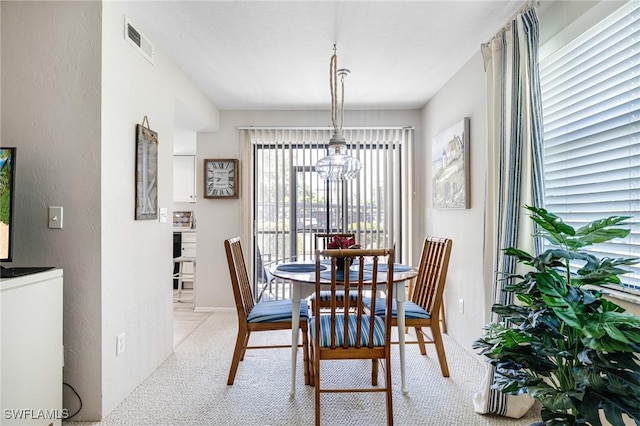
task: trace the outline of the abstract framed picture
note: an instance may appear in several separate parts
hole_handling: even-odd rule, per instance
[[[437,209],[465,209],[470,207],[469,186],[469,118],[465,118],[433,138],[432,143],[432,177],[433,207]]]
[[[136,127],[136,197],[135,220],[149,220],[158,218],[157,201],[158,190],[157,186],[158,170],[158,138],[157,133],[139,124]]]

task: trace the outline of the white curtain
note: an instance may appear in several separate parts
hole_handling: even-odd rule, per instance
[[[492,283],[492,298],[487,300],[488,304],[498,303],[507,304],[513,302],[501,289],[508,283],[500,279],[499,272],[515,273],[517,265],[513,259],[502,254],[505,248],[516,247],[532,252],[539,243],[532,240],[533,229],[529,220],[524,219],[524,205],[542,206],[543,195],[542,148],[542,117],[538,67],[538,22],[534,8],[529,8],[512,19],[511,23],[482,48],[486,72],[488,133],[485,221],[484,267],[484,283]],[[491,370],[483,390],[474,397],[475,411],[518,417],[524,414],[532,404],[527,398],[512,398],[490,389],[493,374]]]

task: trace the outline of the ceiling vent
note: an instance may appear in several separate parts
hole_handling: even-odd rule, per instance
[[[147,59],[150,63],[154,64],[154,46],[145,35],[141,33],[131,21],[125,16],[124,35],[125,39],[129,41],[140,54]]]

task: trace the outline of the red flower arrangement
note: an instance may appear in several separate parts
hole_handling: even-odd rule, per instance
[[[356,244],[354,237],[346,236],[335,236],[327,243],[327,249],[356,249],[360,248],[360,245]],[[345,258],[343,257],[336,258],[336,263],[338,270],[343,270],[345,267]]]
[[[329,249],[340,249],[355,248],[359,248],[359,245],[356,245],[355,239],[354,237],[340,236],[334,236],[328,244],[327,247]]]

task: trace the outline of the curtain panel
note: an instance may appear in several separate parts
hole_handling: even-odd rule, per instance
[[[515,273],[519,267],[513,259],[503,254],[503,250],[509,247],[516,247],[529,251],[538,251],[539,243],[532,240],[533,229],[529,220],[522,220],[524,205],[543,206],[542,115],[538,65],[539,26],[534,7],[530,7],[517,16],[489,42],[482,46],[486,74],[487,96],[487,160],[484,259],[484,282],[491,284],[492,291],[491,298],[486,298],[487,306],[495,303],[510,304],[513,298],[501,290],[509,283],[502,279],[502,273]],[[477,412],[497,414],[512,417],[520,417],[531,407],[533,400],[527,396],[523,397],[508,396],[490,388],[494,371],[490,368],[482,390],[474,396],[474,405]],[[502,320],[497,317],[486,320]]]

